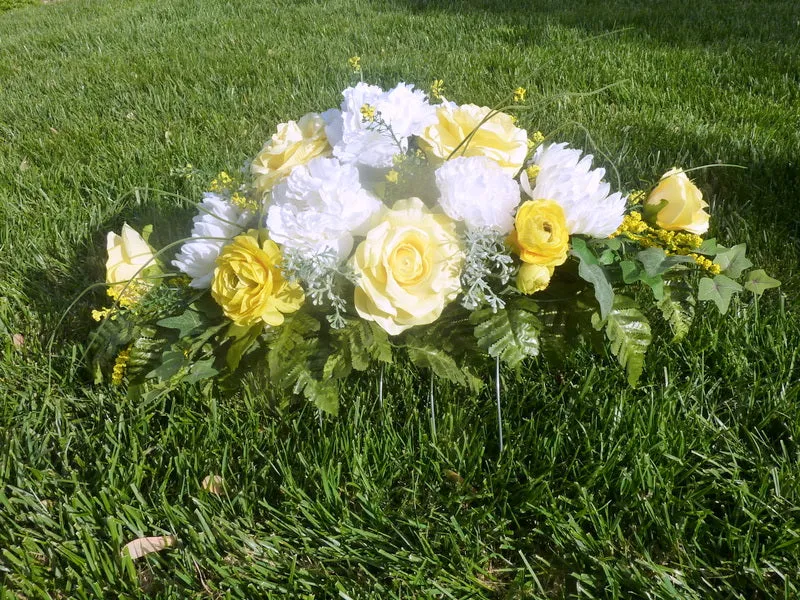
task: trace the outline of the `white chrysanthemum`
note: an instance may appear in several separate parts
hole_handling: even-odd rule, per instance
[[[435,171],[436,184],[441,194],[439,203],[443,211],[453,220],[462,221],[471,229],[484,228],[494,229],[501,233],[509,233],[513,227],[515,210],[520,201],[520,189],[514,179],[497,162],[482,156],[456,158],[448,161]]]
[[[199,213],[193,218],[192,239],[183,244],[180,251],[172,262],[179,270],[192,278],[191,287],[201,289],[210,287],[219,254],[228,241],[243,232],[250,215],[218,194],[206,192],[202,202],[198,205]]]
[[[340,115],[330,110],[322,115],[327,122],[326,134],[335,156],[345,163],[354,163],[379,168],[392,167],[392,159],[396,154],[407,151],[409,136],[419,135],[436,120],[436,107],[430,105],[424,92],[416,89],[410,84],[400,83],[390,91],[384,91],[379,87],[361,82],[344,90]],[[391,133],[376,122],[364,121],[361,110],[364,105],[372,107],[383,123],[391,127]]]
[[[284,246],[315,254],[334,250],[340,263],[349,256],[353,245],[353,236],[364,235],[369,228],[371,217],[382,208],[382,201],[361,187],[356,166],[342,164],[336,159],[316,158],[304,166],[296,167],[285,181],[274,188],[266,222],[271,239]]]
[[[607,237],[617,230],[622,221],[626,203],[625,197],[618,192],[609,195],[610,185],[602,179],[606,171],[602,168],[592,169],[592,155],[581,156],[582,150],[567,147],[566,143],[539,146],[534,154],[533,162],[539,169],[533,190],[525,170],[521,175],[521,187],[531,198],[553,200],[563,208],[570,234],[583,234],[599,238]]]

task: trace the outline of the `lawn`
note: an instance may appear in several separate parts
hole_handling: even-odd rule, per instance
[[[800,6],[796,2],[683,0],[659,2],[344,0],[66,0],[0,12],[0,598],[647,598],[796,598],[800,596],[800,318],[795,301],[800,288]],[[638,390],[629,389],[613,358],[579,347],[557,368],[535,361],[504,375],[505,449],[501,455],[490,390],[475,396],[445,385],[437,387],[435,432],[427,408],[428,375],[399,365],[385,372],[383,405],[378,402],[378,373],[366,374],[342,391],[342,414],[319,422],[312,407],[286,410],[272,392],[251,384],[230,400],[191,386],[151,403],[131,403],[120,388],[94,385],[83,360],[93,310],[105,301],[100,289],[69,305],[87,285],[104,279],[105,233],[127,222],[138,228],[154,222],[157,247],[186,234],[198,195],[219,170],[236,170],[283,120],[339,104],[339,92],[352,80],[347,58],[360,54],[367,79],[382,85],[443,79],[449,99],[491,105],[519,85],[529,89],[533,109],[520,118],[522,125],[589,148],[625,190],[640,187],[673,166],[736,163],[748,169],[714,168],[696,174],[712,208],[712,234],[722,243],[746,242],[753,261],[784,282],[779,291],[735,300],[727,316],[701,309],[689,339],[675,346],[659,335]],[[134,562],[119,553],[131,539],[158,535],[176,535],[177,546]],[[210,473],[225,478],[220,496],[200,485]]]

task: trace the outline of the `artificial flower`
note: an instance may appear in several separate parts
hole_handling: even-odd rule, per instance
[[[571,148],[565,143],[559,143],[539,146],[533,156],[535,179],[533,182],[525,170],[520,175],[521,188],[533,199],[545,199],[554,201],[562,207],[570,234],[582,234],[599,238],[606,238],[616,231],[622,222],[627,200],[619,193],[610,194],[610,185],[603,180],[606,171],[602,168],[592,169],[592,155],[581,156],[581,150]]]
[[[304,293],[300,286],[285,279],[280,268],[282,257],[280,250],[275,242],[269,239],[261,232],[251,230],[235,237],[231,243],[224,247],[218,259],[211,290],[212,296],[222,309],[225,315],[240,327],[251,327],[260,323],[278,327],[284,322],[284,315],[298,310],[304,301]]]
[[[340,263],[348,257],[353,247],[353,236],[365,235],[371,218],[382,206],[381,200],[361,187],[358,170],[355,166],[342,164],[336,159],[316,158],[304,166],[296,168],[288,178],[274,188],[266,222],[272,240],[286,247],[302,250],[310,254],[318,254],[330,250],[334,251]]]
[[[566,260],[569,249],[569,234],[563,210],[560,205],[551,200],[530,200],[523,203],[517,212],[515,220],[515,229],[510,238],[511,245],[515,248],[523,262],[547,267],[553,267],[563,264]]]
[[[344,99],[341,105],[341,112],[329,111],[323,114],[327,122],[326,132],[333,146],[334,156],[346,163],[353,163],[378,168],[388,168],[392,166],[394,156],[408,150],[408,137],[421,134],[427,126],[434,122],[436,108],[430,105],[424,92],[402,82],[387,92],[378,87],[361,82],[343,92]],[[371,118],[365,118],[364,107],[368,107]]]
[[[656,213],[653,220],[658,227],[668,230],[682,230],[698,235],[702,235],[708,231],[710,215],[703,210],[709,206],[703,199],[702,193],[682,170],[674,168],[663,175],[659,183],[649,195],[645,203],[645,214],[650,207]]]
[[[420,137],[427,153],[446,161],[457,148],[456,156],[484,156],[493,160],[511,176],[515,176],[522,166],[528,151],[526,131],[515,126],[512,116],[498,111],[485,122],[480,124],[490,113],[492,109],[469,104],[458,106],[451,103],[445,103],[438,106],[436,113],[436,122],[429,126]],[[474,134],[469,141],[461,145],[470,134]]]
[[[514,212],[520,201],[520,189],[515,180],[494,161],[484,156],[454,158],[444,163],[435,173],[436,184],[440,193],[439,205],[448,216],[457,221],[463,221],[468,228],[491,228],[505,235],[511,231],[514,221]]]
[[[532,294],[547,288],[554,270],[553,266],[545,266],[537,264],[523,263],[518,272],[516,280],[517,287],[523,294]]]
[[[330,155],[331,148],[325,133],[326,122],[320,114],[308,113],[298,120],[279,124],[276,132],[253,160],[250,167],[253,178],[254,187],[262,194],[270,191],[274,185],[289,174],[293,168],[307,163],[315,157]]]
[[[203,200],[198,206],[198,214],[194,217],[190,240],[184,243],[172,263],[177,268],[191,278],[190,287],[204,289],[210,287],[216,265],[216,261],[224,245],[237,235],[243,232],[245,226],[251,215],[217,193],[206,192],[203,196]]]
[[[391,335],[396,335],[413,326],[432,323],[440,316],[445,306],[456,298],[460,290],[460,272],[464,258],[455,230],[455,223],[445,215],[431,213],[418,197],[397,201],[391,209],[387,209],[378,224],[367,233],[367,237],[357,248],[352,260],[352,266],[358,277],[354,300],[357,312],[364,319],[376,322]]]
[[[153,250],[144,238],[125,222],[119,235],[113,232],[107,233],[106,283],[110,285],[107,290],[108,295],[117,300],[123,306],[133,306],[152,283],[147,278],[160,273],[160,267],[155,261]]]

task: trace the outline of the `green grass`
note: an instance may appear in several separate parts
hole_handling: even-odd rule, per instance
[[[274,598],[797,598],[800,594],[800,414],[798,391],[800,221],[797,194],[800,184],[800,9],[795,2],[535,2],[309,1],[68,0],[16,9],[0,17],[0,432],[0,598],[191,597]],[[426,401],[428,376],[399,367],[387,371],[385,406],[378,406],[376,373],[343,390],[343,415],[319,425],[314,411],[280,412],[271,392],[252,385],[230,402],[193,388],[151,404],[132,404],[117,389],[93,386],[79,359],[101,291],[82,300],[57,328],[61,315],[80,290],[103,277],[104,233],[123,224],[155,224],[154,241],[161,245],[188,230],[191,201],[218,170],[236,168],[259,148],[277,122],[338,104],[352,54],[360,54],[368,79],[383,84],[445,80],[447,96],[459,102],[492,103],[520,84],[539,97],[615,86],[596,95],[561,98],[522,117],[523,125],[593,148],[630,189],[676,165],[693,166],[719,161],[746,165],[748,170],[712,169],[697,176],[712,205],[713,232],[722,243],[746,242],[754,261],[785,282],[779,292],[735,302],[727,317],[703,310],[684,345],[655,344],[640,389],[629,390],[611,358],[578,348],[559,370],[534,362],[504,377],[506,451],[499,457],[493,402],[488,392],[474,398],[447,386],[437,388],[436,437],[431,430]],[[178,547],[133,563],[120,559],[120,547],[137,536],[176,534]],[[224,475],[228,491],[220,498],[203,491],[199,482],[211,472]],[[188,162],[202,173],[190,182],[174,172]],[[26,338],[20,349],[10,341],[15,332]]]

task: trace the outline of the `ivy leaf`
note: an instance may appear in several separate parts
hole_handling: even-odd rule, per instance
[[[186,360],[183,352],[171,350],[162,353],[160,365],[148,373],[147,378],[156,378],[162,381],[166,381],[178,373],[185,364]]]
[[[583,239],[579,238],[573,238],[572,243],[572,254],[578,257],[579,261],[579,266],[578,273],[581,278],[593,285],[595,297],[600,305],[601,316],[605,319],[608,315],[613,305],[614,294],[612,286],[609,282],[605,271],[600,264],[598,259],[588,247]]]
[[[180,315],[159,320],[156,325],[169,329],[176,329],[180,338],[184,338],[197,331],[204,328],[205,322],[198,312],[189,309]]]
[[[592,320],[596,329],[605,328],[606,336],[611,343],[610,349],[626,372],[629,385],[635,388],[643,370],[646,352],[652,338],[649,322],[633,300],[625,296],[617,295],[614,300],[614,305],[607,319],[603,321],[595,315]]]
[[[506,308],[499,310],[495,313],[489,308],[473,312],[469,319],[475,326],[474,333],[479,347],[486,351],[493,358],[499,358],[512,367],[518,365],[525,357],[539,355],[539,336],[542,326],[535,314],[538,310],[536,303],[525,297],[507,303]]]
[[[662,270],[662,265],[667,256],[663,248],[653,247],[637,252],[637,258],[644,268],[646,273],[652,277],[662,273],[667,269]]]
[[[765,290],[779,287],[782,283],[780,281],[771,277],[762,269],[758,269],[748,273],[747,280],[744,285],[745,289],[751,292],[757,296],[760,296]]]
[[[263,330],[263,325],[257,325],[244,330],[229,328],[229,334],[233,339],[226,354],[226,364],[230,372],[234,372],[238,367],[242,357],[247,350],[251,347]]]
[[[194,363],[190,366],[188,374],[183,379],[183,381],[189,384],[197,383],[202,380],[211,378],[219,374],[219,370],[214,367],[214,358],[210,358],[205,360],[199,361]]]
[[[700,247],[696,250],[700,254],[714,256],[719,252],[725,248],[717,245],[715,237],[710,239],[704,240]]]
[[[706,277],[702,278],[699,283],[698,294],[698,298],[703,301],[713,301],[717,306],[722,315],[726,313],[728,309],[732,295],[739,292],[743,289],[741,285],[724,275],[720,274],[715,276],[713,279]]]
[[[467,386],[467,381],[465,375],[459,367],[454,358],[447,353],[440,349],[429,345],[413,345],[410,343],[405,346],[410,359],[417,367],[429,369],[438,377],[442,378],[462,386]]]
[[[672,341],[676,343],[681,341],[685,338],[689,331],[691,323],[694,317],[696,301],[691,287],[685,279],[664,280],[664,294],[658,305],[664,318],[670,325],[674,336]]]
[[[713,263],[719,265],[723,274],[731,278],[738,278],[744,271],[752,266],[752,262],[746,258],[746,244],[740,244],[717,254]]]

